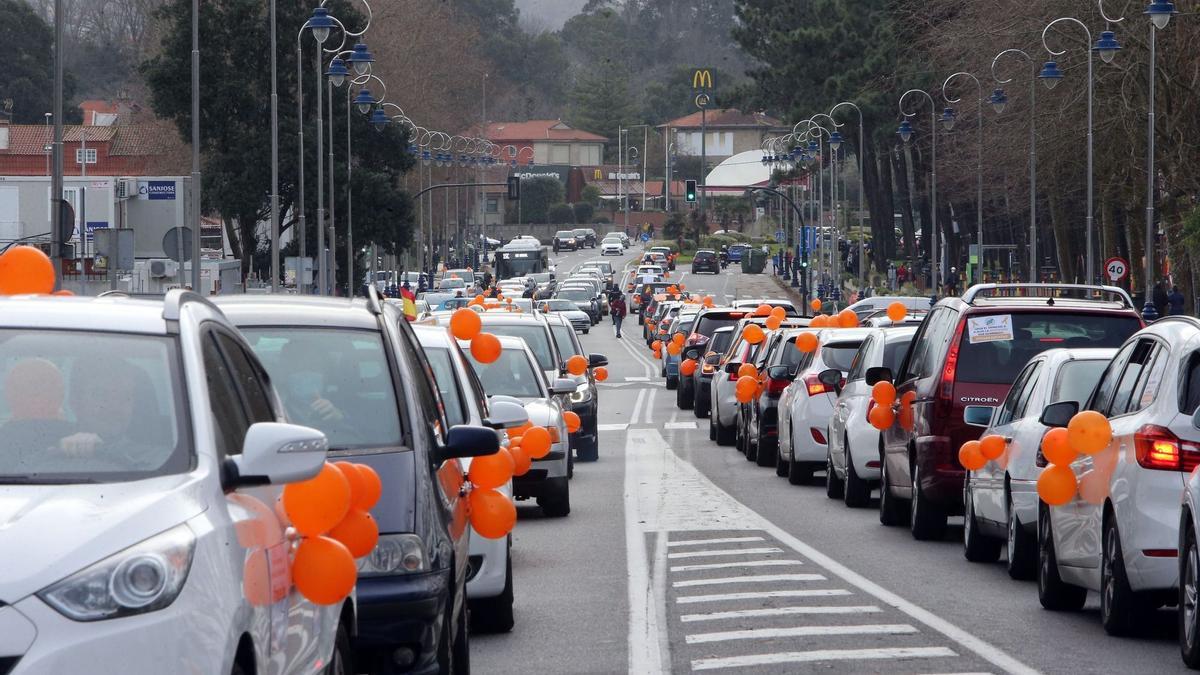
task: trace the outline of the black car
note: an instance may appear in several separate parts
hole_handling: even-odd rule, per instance
[[[328,437],[330,461],[341,459],[370,465],[383,480],[383,497],[371,512],[381,532],[375,551],[358,560],[357,632],[352,643],[357,669],[374,673],[417,672],[460,672],[469,661],[466,583],[469,572],[469,529],[462,526],[468,516],[460,458],[495,453],[500,441],[494,429],[465,425],[449,427],[432,372],[414,333],[396,303],[384,303],[372,292],[365,301],[301,296],[224,296],[219,307],[239,327],[276,384],[290,420],[320,429]]]
[[[595,248],[597,245],[597,237],[595,231],[590,228],[580,228],[573,230],[581,249],[584,245],[590,248]]]
[[[693,258],[691,272],[693,274],[704,272],[715,274],[720,274],[720,262],[716,252],[711,250],[701,249],[696,252]]]
[[[555,253],[564,250],[576,251],[580,247],[574,231],[568,230],[556,231],[553,238],[553,249]]]
[[[714,334],[722,327],[733,327],[749,312],[725,308],[706,308],[699,313],[693,325],[692,331],[685,341],[683,354],[685,359],[694,358],[700,363],[692,378],[682,378],[677,391],[677,407],[684,409],[691,406],[696,417],[701,418],[708,417],[710,410],[710,385],[714,372],[709,361],[709,355],[719,356],[727,348],[727,344],[709,343],[716,341]],[[731,335],[722,334],[721,342],[733,339]]]
[[[575,375],[567,374],[563,376],[574,380],[579,388],[567,397],[567,408],[579,415],[581,423],[579,431],[569,437],[569,441],[577,459],[582,462],[589,462],[598,460],[598,391],[593,370],[594,368],[609,365],[606,355],[594,353],[587,353],[571,325],[564,317],[551,315],[547,317],[559,354],[564,362],[572,356],[581,355],[588,359],[590,365],[584,375]]]

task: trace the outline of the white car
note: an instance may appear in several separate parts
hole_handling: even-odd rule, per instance
[[[898,302],[902,304],[911,312],[927,312],[933,307],[929,296],[872,296],[858,301],[852,304],[848,308],[856,313],[860,320],[880,310],[885,310],[893,303]]]
[[[844,378],[856,352],[872,329],[823,329],[817,332],[818,347],[815,352],[808,353],[798,366],[796,378],[784,391],[778,404],[779,449],[776,469],[777,475],[786,475],[790,484],[799,485],[811,482],[814,471],[827,468],[829,460],[827,441],[830,420],[833,415],[838,383],[821,382],[820,374],[828,370],[839,370]]]
[[[1180,615],[1179,639],[1181,655],[1186,665],[1193,669],[1200,669],[1200,605],[1197,600],[1200,589],[1200,513],[1200,472],[1191,471],[1183,495],[1182,513],[1180,519],[1179,554],[1179,576],[1178,604]],[[1200,430],[1200,417],[1193,415],[1191,423],[1194,429]]]
[[[0,392],[8,403],[0,415],[0,542],[0,661],[6,675],[109,672],[153,674],[180,668],[207,673],[311,673],[327,665],[344,668],[353,616],[353,600],[318,607],[288,582],[287,561],[294,543],[273,508],[284,483],[312,478],[325,463],[327,440],[318,430],[284,423],[281,404],[267,375],[240,334],[219,310],[196,294],[173,289],[160,301],[123,298],[20,298],[0,300]],[[351,624],[338,624],[344,611]]]
[[[580,331],[585,334],[589,333],[592,323],[590,315],[579,308],[575,302],[565,299],[552,298],[550,299],[537,301],[537,309],[543,313],[560,315],[567,319],[575,330]]]
[[[426,356],[444,404],[447,421],[450,425],[468,424],[507,428],[518,426],[529,420],[528,412],[522,406],[502,401],[489,403],[485,393],[458,345],[445,328],[433,325],[414,326],[414,331]],[[496,539],[485,538],[471,528],[469,554],[475,571],[466,585],[472,630],[484,632],[508,632],[514,625],[513,605],[514,597],[510,550],[512,542],[511,535]],[[511,481],[497,489],[503,494],[512,497],[512,485]],[[469,471],[471,458],[464,458],[464,471]]]
[[[755,345],[744,340],[742,333],[743,323],[734,328],[734,337],[728,349],[717,366],[710,387],[710,439],[715,440],[718,445],[733,445],[737,439],[737,425],[739,414],[739,403],[736,397],[737,372],[741,365],[752,362],[765,341]]]
[[[871,330],[850,365],[845,384],[837,398],[827,434],[829,462],[827,469],[827,491],[831,486],[834,496],[840,494],[847,506],[857,508],[868,506],[871,490],[879,484],[881,433],[869,423],[867,416],[873,406],[872,389],[879,379],[870,377],[868,371],[873,368],[887,368],[890,373],[897,373],[916,331],[916,326]]]
[[[1111,421],[1112,440],[1106,448],[1095,455],[1081,455],[1070,465],[1081,487],[1072,500],[1063,506],[1039,505],[1039,550],[1038,581],[1039,599],[1047,610],[1080,609],[1089,590],[1099,592],[1101,624],[1109,634],[1127,634],[1143,621],[1147,611],[1174,599],[1179,576],[1180,501],[1189,475],[1200,462],[1200,435],[1191,420],[1200,398],[1200,322],[1189,317],[1171,315],[1134,334],[1115,354],[1083,408],[1100,412]],[[1041,414],[1047,426],[1065,426],[1078,406],[1072,401],[1049,404]]]
[[[647,283],[652,283],[659,280],[663,277],[664,268],[658,265],[639,265],[636,270],[634,277],[636,280]],[[653,279],[646,279],[653,276]]]
[[[625,247],[621,240],[617,238],[606,238],[601,243],[601,255],[623,255]]]

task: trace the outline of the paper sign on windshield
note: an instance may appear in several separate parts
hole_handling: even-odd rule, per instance
[[[999,341],[1010,341],[1014,339],[1014,334],[1011,315],[991,315],[987,316],[968,318],[968,336],[971,344]]]

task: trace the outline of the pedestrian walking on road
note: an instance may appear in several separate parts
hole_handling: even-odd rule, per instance
[[[623,295],[617,295],[610,303],[609,308],[614,324],[617,339],[622,337],[621,331],[623,320],[626,315],[627,311],[625,300]]]
[[[1169,304],[1169,298],[1166,290],[1166,286],[1164,282],[1158,282],[1153,289],[1152,298],[1152,303],[1159,317],[1167,316],[1166,312]]]
[[[1171,315],[1180,315],[1184,314],[1184,304],[1185,300],[1184,296],[1177,286],[1173,286],[1172,291],[1168,296],[1169,307]]]

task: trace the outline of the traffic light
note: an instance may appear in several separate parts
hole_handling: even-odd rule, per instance
[[[695,203],[697,200],[697,181],[689,179],[685,181],[685,201],[688,203]]]
[[[507,199],[515,201],[520,199],[520,178],[517,176],[511,176],[507,178]]]

